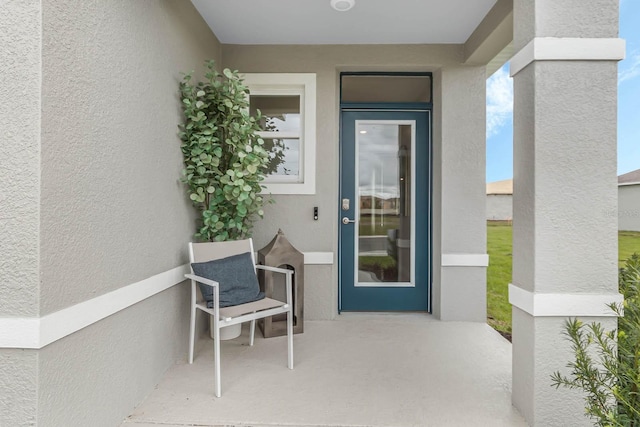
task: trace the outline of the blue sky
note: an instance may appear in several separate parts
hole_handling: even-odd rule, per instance
[[[620,6],[620,37],[626,40],[626,58],[618,64],[619,79],[618,84],[618,175],[640,168],[640,0],[622,0]],[[487,80],[487,182],[513,178],[512,116],[513,100],[512,82],[506,65]],[[594,100],[594,108],[597,108],[597,100]]]

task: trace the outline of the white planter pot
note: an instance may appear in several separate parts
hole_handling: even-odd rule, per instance
[[[220,329],[220,340],[230,340],[239,337],[241,333],[242,328],[242,324],[237,324],[235,325],[228,326]],[[213,316],[209,316],[210,320],[210,334],[212,339],[214,338],[213,333],[214,328],[213,325]]]

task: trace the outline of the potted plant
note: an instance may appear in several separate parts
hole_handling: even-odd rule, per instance
[[[185,166],[182,182],[186,185],[189,197],[200,213],[199,225],[195,236],[204,241],[220,241],[241,239],[250,236],[254,221],[263,215],[264,198],[261,193],[265,173],[272,169],[272,157],[265,148],[265,142],[258,136],[260,112],[254,117],[250,116],[248,90],[237,72],[225,69],[219,74],[212,60],[206,62],[205,81],[192,83],[192,73],[185,74],[180,84],[180,92],[185,121],[178,126]]]

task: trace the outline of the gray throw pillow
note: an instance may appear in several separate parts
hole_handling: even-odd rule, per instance
[[[260,291],[252,260],[251,254],[247,252],[242,254],[236,255],[221,259],[198,263],[191,264],[193,270],[196,275],[215,281],[219,283],[219,289],[220,307],[225,307],[237,305],[262,299],[266,296]],[[209,308],[213,308],[213,288],[202,284],[198,283],[201,291],[206,301]]]

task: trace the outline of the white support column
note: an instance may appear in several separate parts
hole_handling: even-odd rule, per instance
[[[510,300],[513,306],[513,403],[533,426],[592,425],[585,416],[583,396],[578,392],[552,388],[550,375],[557,370],[566,371],[565,365],[573,356],[570,346],[562,334],[567,317],[581,316],[585,321],[597,321],[607,328],[615,327],[615,318],[605,310],[605,303],[619,301],[617,290],[617,222],[609,212],[617,206],[616,168],[617,61],[622,58],[621,43],[617,38],[618,24],[618,0],[514,0],[514,43],[516,54],[511,64],[514,78],[514,185],[513,284],[510,290]]]

